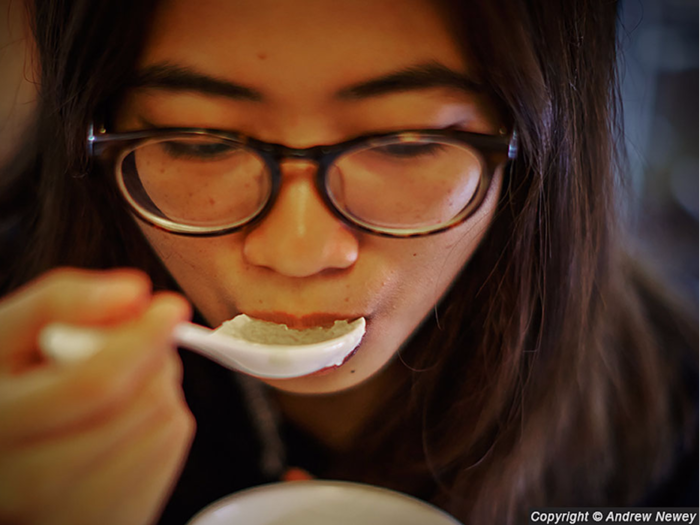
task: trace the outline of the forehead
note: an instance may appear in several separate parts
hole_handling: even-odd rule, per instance
[[[470,66],[448,28],[446,15],[437,7],[438,2],[426,0],[243,0],[165,0],[157,11],[140,65],[169,62],[192,66],[252,85],[284,87],[289,90],[313,90],[320,86],[330,89],[340,88],[350,82],[415,64],[437,61],[449,67],[467,72]]]

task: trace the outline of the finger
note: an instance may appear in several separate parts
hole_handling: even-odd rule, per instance
[[[114,517],[111,523],[115,525],[126,524],[151,524],[161,514],[169,496],[172,492],[183,467],[194,436],[194,418],[180,422],[174,421],[172,429],[164,431],[162,443],[144,461],[149,461],[148,474],[139,476],[130,483],[126,485],[127,491],[118,501],[129,503],[125,505],[118,505],[109,515]]]
[[[59,436],[42,436],[42,439],[19,443],[13,448],[3,450],[0,454],[0,520],[31,513],[34,503],[65,499],[65,491],[77,490],[108,458],[119,457],[123,450],[138,442],[141,437],[161,425],[165,424],[180,412],[188,412],[181,395],[179,382],[181,365],[177,356],[173,354],[167,361],[165,366],[154,375],[134,397],[126,402],[123,409],[105,421]]]
[[[88,424],[97,415],[108,416],[111,411],[118,409],[163,362],[167,355],[176,352],[170,338],[175,325],[190,316],[189,304],[179,296],[167,292],[155,296],[152,304],[140,319],[120,328],[114,329],[105,337],[105,349],[84,361],[68,367],[49,366],[38,369],[29,374],[5,378],[0,384],[0,418],[4,420],[4,430],[0,435],[0,447],[12,442],[26,440],[31,436],[54,433],[70,432],[73,427]]]
[[[136,444],[132,445],[117,457],[110,457],[80,490],[67,492],[66,498],[60,501],[54,509],[47,508],[40,522],[49,525],[92,525],[96,523],[103,525],[146,525],[153,522],[156,512],[161,508],[174,484],[176,475],[181,469],[186,451],[191,440],[191,422],[183,418],[175,418],[159,425]]]
[[[62,322],[72,324],[97,325],[108,325],[138,316],[147,306],[150,300],[151,281],[144,274],[135,270],[125,269],[101,272],[71,269],[60,269],[52,272],[14,293],[0,303],[0,359],[12,359],[23,353],[32,353],[36,351],[35,341],[39,330],[49,322]]]

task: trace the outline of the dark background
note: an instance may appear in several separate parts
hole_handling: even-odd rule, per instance
[[[697,316],[698,300],[698,201],[699,197],[698,130],[698,0],[622,0],[620,7],[620,42],[621,46],[620,71],[625,130],[625,142],[633,201],[628,211],[637,242],[638,255],[650,261],[672,286],[686,298]]]

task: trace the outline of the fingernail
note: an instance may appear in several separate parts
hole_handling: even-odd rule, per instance
[[[122,278],[117,280],[104,281],[97,284],[93,287],[90,293],[90,300],[97,302],[127,301],[147,296],[149,290],[146,284],[143,280],[135,278]]]
[[[171,320],[180,321],[188,319],[190,315],[190,308],[188,303],[181,297],[174,295],[160,295],[155,301],[154,307],[155,315],[162,319],[170,321]]]

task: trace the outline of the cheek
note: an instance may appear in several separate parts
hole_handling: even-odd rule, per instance
[[[140,224],[142,232],[165,266],[187,297],[207,320],[218,325],[223,319],[219,319],[225,305],[225,291],[238,281],[232,276],[243,268],[242,253],[242,241],[239,234],[231,234],[223,237],[203,238],[185,237],[170,234],[149,226]]]
[[[401,268],[392,308],[387,311],[388,317],[386,322],[404,326],[406,331],[411,332],[429,313],[462,271],[477,248],[487,229],[489,221],[484,220],[469,224],[466,228],[459,228],[435,238],[428,238],[423,241],[413,241],[408,251],[402,253],[401,261],[396,263],[396,268]]]
[[[407,294],[417,294],[421,289],[424,296],[433,295],[439,297],[463,269],[488,231],[497,208],[498,195],[500,195],[502,180],[502,172],[500,169],[495,175],[492,184],[481,208],[463,224],[453,229],[437,235],[411,240],[398,240],[396,246],[394,266],[404,268],[406,273],[411,273],[411,278],[402,282]]]

